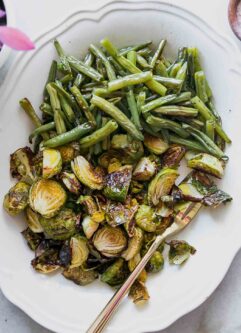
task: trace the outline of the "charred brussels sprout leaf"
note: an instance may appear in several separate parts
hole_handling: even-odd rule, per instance
[[[59,262],[62,267],[66,267],[70,265],[71,261],[71,249],[69,245],[69,241],[65,241],[61,248],[59,252]]]
[[[169,261],[172,265],[173,264],[179,265],[184,263],[190,256],[191,255],[195,254],[196,250],[196,249],[187,243],[188,242],[176,240],[173,240],[168,243],[170,247],[169,254]]]
[[[28,203],[29,192],[30,186],[24,182],[20,181],[10,189],[8,193],[4,196],[3,206],[9,215],[14,216],[18,215],[20,213],[27,207]]]
[[[43,238],[43,234],[38,234],[34,232],[29,228],[28,228],[21,232],[23,236],[27,242],[28,245],[31,250],[35,251],[41,242],[42,242]]]
[[[164,260],[163,256],[159,251],[155,251],[151,258],[146,266],[146,270],[149,272],[153,272],[154,273],[158,272],[162,270],[164,266]]]
[[[94,169],[90,163],[82,156],[77,156],[71,163],[72,170],[80,181],[82,183],[88,187],[92,189],[96,189],[99,190],[103,188],[104,184],[104,179],[103,172],[100,170]]]
[[[126,250],[122,253],[122,257],[127,261],[128,261],[134,257],[138,252],[139,254],[142,245],[143,239],[143,231],[139,228],[135,228],[133,237],[129,239],[128,246]]]
[[[149,204],[153,204],[155,207],[159,202],[161,198],[161,197],[169,194],[179,174],[176,170],[169,168],[165,168],[167,169],[162,169],[154,178],[150,183],[148,189],[148,200]]]
[[[98,278],[98,274],[96,271],[92,270],[87,271],[83,270],[84,269],[80,267],[76,267],[74,268],[69,268],[65,270],[64,269],[63,276],[67,279],[68,279],[72,281],[76,284],[82,286],[84,286],[91,283],[96,279]]]
[[[145,134],[144,143],[144,144],[150,152],[154,154],[159,155],[163,154],[168,148],[169,147],[167,143],[163,140],[160,138],[147,134]]]
[[[22,180],[26,182],[31,183],[35,180],[36,177],[34,168],[33,163],[33,158],[34,156],[32,151],[29,147],[25,147],[17,150],[10,156],[10,171],[13,178],[17,178],[18,180]]]
[[[129,297],[133,300],[134,303],[138,305],[141,304],[145,303],[150,297],[146,287],[144,283],[140,281],[136,280],[138,281],[135,281],[131,288],[129,293]]]
[[[81,187],[81,185],[79,181],[75,175],[76,174],[69,172],[65,171],[60,174],[60,177],[65,186],[68,190],[70,192],[77,195],[79,194]]]
[[[205,172],[214,176],[218,178],[222,178],[224,173],[223,163],[217,158],[216,157],[206,153],[203,153],[196,155],[188,160],[188,167],[196,169]]]
[[[122,258],[118,258],[111,266],[110,265],[107,269],[101,276],[101,281],[106,283],[112,286],[117,286],[123,283],[127,277],[128,275],[128,270],[123,259]]]
[[[150,180],[155,173],[157,168],[156,162],[150,159],[152,158],[148,157],[142,157],[136,166],[133,173],[133,177],[135,180],[142,181],[146,181]]]
[[[26,221],[28,225],[29,228],[35,233],[39,233],[43,232],[43,229],[40,223],[40,218],[39,214],[35,212],[29,207],[28,206],[25,212],[26,216]]]
[[[57,249],[51,248],[49,249],[48,249],[42,254],[34,259],[33,259],[31,263],[34,269],[39,272],[44,274],[48,274],[53,272],[60,268],[59,261],[59,252]]]
[[[104,195],[109,199],[124,202],[127,196],[128,190],[130,185],[132,174],[132,166],[128,165],[121,167],[118,171],[108,174],[106,180],[106,185],[104,189]]]
[[[150,206],[144,205],[140,205],[140,206],[135,216],[136,224],[143,230],[147,232],[155,232],[157,226],[155,222],[155,217],[154,208],[153,210]]]
[[[87,241],[85,238],[78,235],[71,237],[70,241],[71,255],[71,268],[82,266],[86,261],[88,257],[89,253],[89,251],[87,245]]]
[[[43,162],[42,177],[46,179],[51,178],[59,173],[61,173],[60,172],[62,168],[62,160],[61,155],[59,151],[55,149],[51,149],[49,148],[43,150]]]
[[[76,233],[76,227],[79,221],[79,215],[76,215],[71,209],[67,208],[63,208],[57,215],[51,218],[46,218],[42,216],[40,218],[40,222],[44,230],[46,237],[56,240],[65,240],[67,239]]]
[[[228,194],[225,192],[221,190],[217,189],[215,192],[208,195],[204,197],[203,202],[205,206],[215,207],[213,208],[215,208],[219,206],[220,204],[225,203],[232,201],[232,197]]]
[[[177,167],[184,156],[185,152],[185,148],[181,146],[177,145],[173,145],[169,147],[169,149],[163,155],[162,161],[163,165],[163,167],[173,168]]]
[[[141,141],[138,141],[133,139],[129,136],[125,134],[117,134],[113,136],[111,143],[111,148],[115,151],[120,155],[121,161],[124,164],[132,164],[136,162],[143,156],[144,152],[143,146]]]
[[[57,214],[66,201],[67,197],[65,192],[61,185],[57,182],[53,180],[48,180],[43,179],[39,180],[31,186],[29,196],[29,203],[32,209],[40,214],[45,217],[49,218]]]
[[[119,227],[115,227],[115,228],[108,226],[104,226],[104,227],[100,229],[94,234],[93,243],[96,249],[103,255],[107,257],[115,257],[117,256],[126,248],[127,244],[127,240],[123,230]]]

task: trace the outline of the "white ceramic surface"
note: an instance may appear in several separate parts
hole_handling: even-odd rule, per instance
[[[14,26],[15,22],[14,12],[12,6],[11,0],[4,0],[5,10],[7,14],[7,24],[10,26]],[[1,69],[8,59],[11,53],[11,49],[8,47],[4,45],[3,45],[2,49],[0,52],[0,71]]]
[[[3,180],[1,186],[1,198],[13,182],[9,178],[2,175],[9,175],[7,159],[11,151],[26,144],[31,125],[18,107],[18,99],[27,95],[37,107],[40,103],[42,88],[46,79],[50,61],[55,55],[53,48],[49,41],[57,36],[69,52],[78,55],[85,51],[89,43],[107,36],[120,46],[128,43],[151,39],[156,42],[161,38],[167,38],[169,42],[167,53],[173,55],[177,48],[184,45],[197,45],[201,52],[203,64],[216,98],[216,104],[224,120],[225,127],[232,135],[234,143],[228,150],[230,161],[222,187],[234,196],[233,204],[213,212],[203,211],[192,225],[178,237],[187,240],[198,249],[197,254],[182,268],[166,266],[162,274],[158,274],[150,278],[148,282],[151,298],[149,304],[141,309],[137,309],[126,299],[106,331],[111,332],[140,332],[151,331],[163,328],[204,301],[221,281],[241,243],[240,234],[238,194],[241,188],[238,172],[240,167],[237,158],[239,151],[237,143],[239,132],[238,128],[240,97],[237,88],[241,80],[241,65],[237,62],[238,52],[233,44],[212,30],[200,19],[177,7],[157,2],[141,2],[137,3],[121,2],[113,2],[98,11],[77,13],[55,29],[40,38],[37,43],[37,51],[32,54],[26,54],[20,57],[17,64],[10,72],[7,78],[8,85],[2,93],[1,103],[4,107],[0,115],[1,127],[0,136],[2,160],[0,166],[1,175]],[[10,218],[1,210],[0,239],[0,265],[0,281],[3,292],[11,301],[20,307],[39,323],[57,332],[83,332],[112,294],[112,290],[97,282],[85,288],[78,287],[58,276],[45,277],[32,271],[29,263],[33,255],[28,249],[18,232],[22,230],[24,225],[20,217],[18,222]],[[8,133],[14,133],[10,138]]]

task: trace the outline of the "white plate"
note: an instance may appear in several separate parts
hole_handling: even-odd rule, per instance
[[[178,237],[194,245],[198,251],[182,268],[165,265],[164,271],[149,278],[147,283],[151,298],[149,304],[139,310],[128,300],[123,301],[118,312],[107,328],[107,332],[128,332],[137,333],[156,330],[165,328],[178,318],[199,305],[209,296],[221,281],[241,243],[240,205],[238,195],[241,191],[240,170],[240,125],[241,119],[240,106],[241,66],[238,62],[239,53],[234,44],[214,31],[201,19],[178,7],[158,2],[112,2],[98,10],[75,13],[64,22],[53,30],[38,39],[36,51],[32,54],[27,53],[19,57],[14,68],[9,73],[1,94],[0,132],[1,152],[0,172],[1,176],[1,199],[13,182],[9,176],[9,154],[19,147],[26,145],[28,135],[33,127],[18,106],[18,100],[26,95],[36,107],[40,104],[42,92],[51,59],[56,56],[51,41],[55,36],[59,38],[65,49],[77,56],[83,55],[90,42],[97,42],[106,35],[119,46],[145,40],[153,39],[155,43],[164,37],[168,40],[167,53],[174,56],[178,47],[186,45],[195,45],[199,47],[203,64],[215,96],[217,108],[222,115],[225,129],[231,134],[234,144],[226,151],[231,158],[221,187],[233,195],[234,201],[230,204],[215,211],[203,210],[194,223]],[[10,218],[2,209],[0,219],[0,281],[2,289],[7,298],[22,309],[39,323],[56,332],[67,333],[83,333],[109,299],[113,292],[109,287],[98,282],[83,288],[77,286],[58,275],[52,276],[44,276],[34,272],[29,265],[33,254],[28,248],[19,232],[25,227],[21,216],[18,220]]]

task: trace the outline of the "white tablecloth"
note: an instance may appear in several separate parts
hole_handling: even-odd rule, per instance
[[[241,333],[241,284],[240,280],[241,274],[241,250],[233,262],[229,271],[224,280],[210,298],[198,308],[179,320],[167,329],[158,333]],[[37,37],[60,22],[76,9],[85,9],[105,0],[24,0],[12,0],[12,4],[15,11],[17,25],[29,35],[33,40]],[[188,9],[201,16],[220,31],[234,38],[228,24],[227,15],[228,0],[170,0],[167,2],[178,4]],[[37,324],[21,311],[4,298],[0,291],[0,333],[46,333],[51,332]],[[5,72],[8,68],[9,64],[0,74],[0,83],[2,80]],[[236,40],[239,48],[241,45],[238,40]]]

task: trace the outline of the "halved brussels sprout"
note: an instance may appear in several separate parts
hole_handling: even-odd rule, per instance
[[[134,257],[138,252],[139,254],[142,245],[143,237],[143,231],[139,228],[135,228],[133,237],[129,239],[128,245],[127,249],[123,252],[121,256],[127,261],[128,261]]]
[[[103,188],[104,184],[104,176],[100,169],[94,169],[90,163],[82,156],[77,156],[71,163],[72,170],[80,181],[82,183],[88,187],[92,189],[95,189],[100,190]]]
[[[14,216],[15,216],[24,210],[27,206],[28,205],[29,193],[30,186],[24,182],[20,181],[11,188],[10,188],[9,192],[5,195],[3,203],[3,206],[9,215]]]
[[[191,255],[195,254],[196,250],[196,249],[187,243],[188,242],[176,240],[173,240],[168,243],[166,243],[170,246],[169,255],[169,263],[179,265],[185,262],[190,256]]]
[[[156,230],[157,224],[154,222],[155,218],[155,213],[153,209],[149,206],[145,205],[140,205],[138,210],[135,216],[136,224],[143,230],[147,232],[155,232]]]
[[[153,204],[154,206],[158,205],[159,201],[160,201],[161,197],[169,194],[176,180],[179,175],[177,171],[174,169],[169,168],[165,168],[160,171],[154,178],[150,183],[148,189],[148,200],[149,204]]]
[[[169,146],[165,141],[160,138],[153,136],[149,134],[145,134],[144,140],[144,144],[150,152],[156,154],[156,155],[160,155],[164,153],[168,148]]]
[[[129,205],[127,204],[123,205],[123,204],[110,201],[108,201],[106,207],[106,219],[107,223],[111,225],[113,227],[115,227],[122,224],[127,223],[132,220],[133,217],[138,207],[138,205],[134,203]]]
[[[47,218],[49,218],[57,214],[58,212],[65,203],[67,198],[65,191],[59,183],[53,180],[41,179],[35,183],[31,186],[29,194],[29,203],[32,209]]]
[[[162,254],[158,251],[155,251],[151,258],[146,266],[146,268],[147,272],[151,272],[155,273],[161,271],[163,269],[164,265],[164,258]]]
[[[129,296],[131,299],[132,297],[133,302],[138,305],[141,304],[145,303],[150,297],[144,283],[140,281],[136,280],[130,289]]]
[[[76,151],[72,143],[68,145],[64,145],[56,148],[60,153],[61,154],[62,162],[64,163],[68,163],[72,161],[75,157]]]
[[[111,149],[112,149],[120,154],[121,162],[124,164],[132,164],[139,160],[143,155],[144,153],[142,142],[137,140],[132,139],[131,137],[125,134],[117,134],[112,137],[111,145]]]
[[[117,286],[124,282],[127,276],[128,276],[128,272],[125,266],[125,263],[123,259],[122,258],[118,258],[111,266],[110,265],[101,276],[101,281],[106,283],[112,286]]]
[[[70,192],[77,195],[79,194],[81,187],[81,185],[79,181],[75,175],[75,174],[70,172],[64,171],[60,174],[60,177],[62,181],[66,187],[69,191]]]
[[[77,202],[80,204],[83,204],[85,208],[87,214],[90,215],[94,214],[98,209],[97,205],[93,197],[89,195],[84,195],[86,196],[81,195],[78,200]]]
[[[74,268],[69,268],[65,270],[64,269],[63,276],[67,279],[68,279],[72,281],[76,284],[82,286],[84,286],[91,283],[96,279],[98,278],[98,274],[96,271],[92,270],[86,271],[81,267],[76,267]]]
[[[224,173],[223,163],[217,158],[214,156],[210,155],[206,153],[201,153],[197,155],[196,155],[188,160],[188,166],[191,168],[197,169],[210,174],[218,178],[222,178]]]
[[[109,199],[115,200],[117,201],[124,202],[127,196],[128,190],[130,185],[132,174],[132,166],[128,165],[121,167],[118,171],[108,174],[106,178],[106,184],[103,192],[105,196]]]
[[[43,234],[39,234],[34,232],[29,228],[28,228],[21,232],[23,236],[27,242],[28,245],[31,250],[35,251],[41,242],[42,242],[43,238]]]
[[[177,187],[181,190],[183,199],[185,200],[196,201],[202,201],[203,197],[203,195],[197,190],[195,186],[190,183],[182,183]]]
[[[46,237],[56,240],[65,240],[69,238],[75,234],[76,232],[76,227],[79,222],[79,220],[80,216],[75,214],[72,209],[67,208],[63,208],[58,214],[51,218],[46,218],[42,216],[40,218],[40,222],[44,230]]]
[[[166,204],[162,203],[160,204],[162,205],[160,205],[156,208],[155,213],[156,215],[162,217],[166,217],[170,216],[173,212],[173,209],[167,206]]]
[[[18,180],[22,180],[26,182],[31,183],[35,180],[36,177],[35,172],[33,165],[33,158],[34,156],[32,151],[29,147],[25,147],[17,150],[12,154],[10,156],[10,171],[13,178],[17,178]]]
[[[107,257],[115,257],[117,256],[126,248],[127,244],[127,240],[123,230],[119,227],[104,226],[104,227],[100,229],[94,234],[93,243],[96,249],[103,255]]]
[[[40,216],[34,211],[29,207],[28,206],[25,212],[26,216],[26,221],[28,225],[29,228],[35,233],[41,233],[43,232],[43,228],[40,223],[39,218],[40,220]]]
[[[71,237],[70,241],[71,255],[71,264],[70,268],[78,267],[83,265],[83,263],[85,263],[87,259],[89,254],[89,250],[87,246],[87,241],[85,238],[78,235]]]
[[[58,250],[56,249],[51,248],[49,249],[48,249],[42,254],[34,259],[33,259],[31,263],[34,269],[40,273],[47,274],[51,273],[59,269],[60,268],[59,261],[59,257]]]
[[[163,167],[173,168],[177,167],[184,156],[185,154],[185,149],[183,146],[175,145],[171,145],[165,153],[162,158]]]
[[[90,216],[85,216],[82,222],[82,226],[85,236],[86,234],[87,239],[90,239],[98,228],[99,227],[99,223],[95,222]]]
[[[158,234],[162,234],[174,221],[174,216],[172,215],[170,215],[167,217],[162,218],[157,227],[156,232]]]
[[[42,177],[46,179],[50,178],[61,172],[62,167],[62,160],[60,152],[57,150],[48,148],[43,150],[43,162]]]
[[[155,162],[150,159],[150,157],[142,157],[138,163],[137,164],[133,173],[133,177],[135,180],[142,181],[147,181],[152,178],[152,177],[155,173],[157,169],[157,166]]]
[[[144,184],[136,181],[134,180],[132,180],[130,186],[130,193],[132,194],[136,194],[140,193],[143,189],[144,188]]]
[[[128,261],[128,267],[130,271],[131,273],[139,263],[141,261],[141,257],[140,253],[137,253],[133,258]],[[137,279],[142,282],[146,282],[147,278],[147,273],[145,269],[143,269],[141,273],[139,275]]]
[[[112,173],[113,172],[118,171],[122,164],[121,163],[117,158],[111,158],[109,163],[108,166],[108,173]]]

